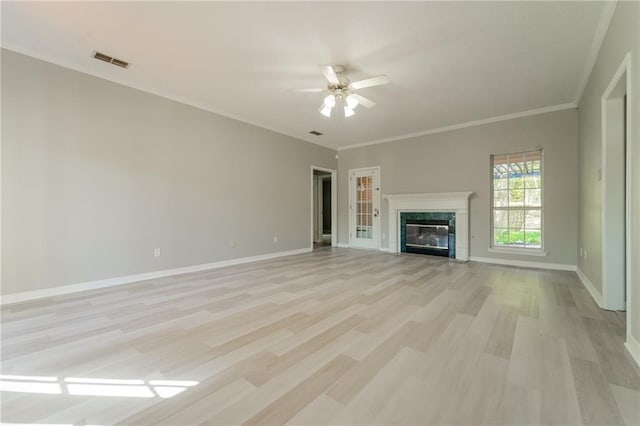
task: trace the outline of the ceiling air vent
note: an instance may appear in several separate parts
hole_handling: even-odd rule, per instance
[[[324,134],[315,130],[312,131],[309,132],[309,133],[314,135],[316,136],[320,136]]]
[[[127,68],[129,64],[129,63],[113,57],[107,55],[100,52],[95,52],[93,56],[96,59],[115,65],[123,68]]]

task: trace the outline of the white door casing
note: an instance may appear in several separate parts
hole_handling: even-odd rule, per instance
[[[311,195],[310,200],[310,219],[311,223],[310,232],[310,249],[313,250],[313,243],[316,237],[316,227],[318,223],[317,216],[317,209],[315,203],[317,200],[318,179],[314,176],[314,170],[330,173],[331,179],[331,247],[337,247],[337,239],[338,235],[337,228],[338,205],[337,198],[337,170],[311,165],[311,172],[310,191]]]
[[[631,54],[627,53],[601,98],[602,166],[601,171],[602,205],[602,298],[603,308],[610,310],[626,310],[627,326],[633,318],[632,310],[637,309],[630,296],[632,285],[631,260],[631,214],[632,197],[631,154],[632,145],[631,138],[631,97],[635,94],[631,87]],[[631,341],[630,326],[627,327],[627,342]]]

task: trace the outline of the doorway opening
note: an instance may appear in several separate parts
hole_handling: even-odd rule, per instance
[[[630,333],[631,304],[627,301],[631,282],[631,223],[631,160],[628,146],[631,133],[629,112],[630,98],[630,54],[627,55],[601,98],[602,114],[602,286],[602,297],[603,307],[608,310],[626,311],[627,341]]]
[[[337,247],[337,170],[311,166],[311,245],[312,249],[330,246]]]

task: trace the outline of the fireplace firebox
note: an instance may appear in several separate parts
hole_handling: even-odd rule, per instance
[[[402,212],[400,215],[401,252],[419,254],[439,256],[451,258],[455,258],[455,213],[451,212]]]
[[[411,253],[427,254],[440,256],[449,257],[449,222],[436,220],[406,220],[406,252]]]

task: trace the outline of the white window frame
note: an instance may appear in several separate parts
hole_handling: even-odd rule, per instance
[[[544,189],[544,150],[540,147],[521,151],[490,155],[490,163],[489,167],[490,179],[490,238],[489,251],[497,253],[514,254],[537,256],[547,256],[548,252],[545,249],[545,235],[544,212],[545,208],[544,197],[545,190]],[[515,156],[521,154],[532,153],[535,152],[540,152],[540,172],[541,204],[540,208],[541,222],[541,247],[511,247],[495,246],[494,217],[494,213],[495,209],[494,204],[494,180],[493,175],[494,161],[494,157],[506,155]],[[526,205],[518,208],[527,209]]]

